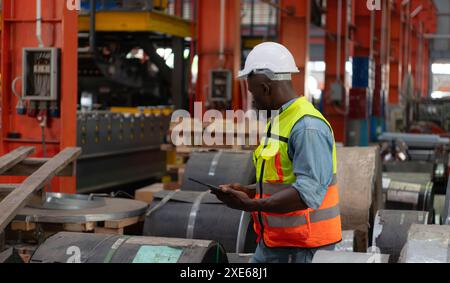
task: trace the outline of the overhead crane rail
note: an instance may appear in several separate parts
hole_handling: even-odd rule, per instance
[[[101,11],[96,13],[96,32],[154,32],[179,37],[193,37],[191,22],[175,16],[168,15],[164,13],[155,11]],[[90,21],[89,15],[80,15],[78,27],[79,32],[88,32]],[[55,19],[47,19],[43,18],[42,23],[53,21]]]

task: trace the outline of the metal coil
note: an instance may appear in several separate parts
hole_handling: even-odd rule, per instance
[[[61,232],[49,238],[41,245],[38,248],[31,258],[30,263],[222,263],[227,262],[227,258],[223,248],[217,242],[193,240],[127,236]]]
[[[205,191],[209,189],[189,180],[190,177],[216,186],[227,184],[239,183],[243,185],[250,185],[256,183],[256,177],[255,168],[253,162],[253,153],[249,151],[241,151],[237,152],[231,151],[216,151],[212,152],[193,152],[190,157],[185,169],[183,181],[182,190],[193,191]]]
[[[256,235],[253,230],[251,215],[241,211],[230,209],[217,199],[214,195],[203,192],[192,192],[184,191],[170,192],[165,191],[154,194],[155,199],[146,215],[144,226],[144,236],[150,236],[199,239],[212,240],[222,243],[227,252],[232,253],[251,253],[255,251],[256,247]]]
[[[389,263],[389,256],[381,254],[359,253],[350,252],[334,251],[318,251],[315,255],[313,259],[313,263]]]
[[[428,212],[418,211],[381,210],[379,210],[375,218],[372,246],[377,248],[384,254],[389,254],[391,262],[397,262],[402,249],[406,243],[408,232],[412,224],[428,224],[430,220],[430,216]]]

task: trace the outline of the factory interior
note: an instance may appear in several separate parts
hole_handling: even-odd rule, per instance
[[[243,264],[255,263],[260,250],[278,253],[280,247],[290,251],[315,248],[308,263],[450,263],[450,0],[1,0],[0,49],[1,114],[0,159],[0,263],[210,263]],[[278,116],[261,117],[262,110],[279,110],[259,107],[257,100],[264,96],[274,100],[275,86],[289,85],[295,90],[295,102],[279,115],[297,120],[279,119],[280,133],[299,134],[293,130],[305,120],[323,124],[334,140],[334,146],[325,151],[320,144],[295,144],[295,148],[314,149],[310,154],[296,154],[295,163],[290,154],[293,137],[270,132]],[[253,193],[247,202],[260,204],[286,192],[299,191],[296,196],[306,209],[279,212],[234,207],[221,197],[237,183]],[[302,162],[320,163],[319,159],[333,161],[333,171],[319,172],[321,176],[333,174],[333,181],[316,183],[325,189],[322,205],[314,209],[303,197],[307,190],[319,192],[319,188],[295,188],[296,183],[305,184],[309,172],[296,172]],[[280,71],[285,61],[294,59],[293,71]],[[254,87],[257,79],[268,81],[264,88]],[[324,208],[332,199],[338,211]],[[274,56],[280,57],[273,65],[264,63]],[[266,46],[273,52],[264,56]]]

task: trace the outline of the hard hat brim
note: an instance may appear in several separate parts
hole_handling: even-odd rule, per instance
[[[253,70],[243,70],[239,71],[237,78],[238,80],[242,80],[247,78],[248,76]],[[297,73],[300,73],[300,71],[297,67],[296,70],[293,70],[288,73],[294,74]]]
[[[245,70],[241,70],[243,71],[239,71],[237,78],[239,80],[241,80],[246,79],[251,72],[252,71]]]

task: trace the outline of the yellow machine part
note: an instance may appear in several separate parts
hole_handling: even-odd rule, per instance
[[[168,5],[168,0],[153,0],[153,8],[160,10],[164,10],[167,9]]]

